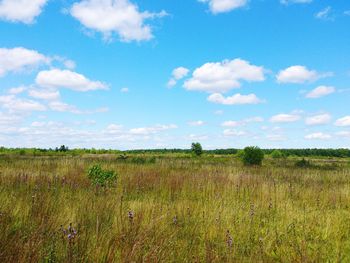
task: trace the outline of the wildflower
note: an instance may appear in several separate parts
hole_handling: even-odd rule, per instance
[[[177,225],[178,220],[176,214],[173,218],[173,224],[176,225]]]
[[[133,221],[134,217],[134,212],[130,210],[128,213],[128,217],[131,223]]]
[[[226,239],[226,242],[229,248],[231,248],[233,245],[233,239],[229,231],[230,230],[227,230],[226,237],[227,241]]]

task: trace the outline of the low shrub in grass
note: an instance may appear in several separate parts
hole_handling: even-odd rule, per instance
[[[110,186],[114,184],[116,182],[117,178],[117,174],[113,171],[107,170],[103,170],[100,165],[94,165],[88,169],[88,177],[94,185],[104,187]]]
[[[295,162],[295,166],[299,168],[309,168],[313,167],[313,166],[310,161],[309,161],[304,158],[302,158],[302,159]]]
[[[246,165],[250,166],[253,165],[258,165],[258,166],[262,165],[262,162],[264,158],[264,154],[262,150],[258,147],[246,147],[241,155],[241,158],[245,166]]]

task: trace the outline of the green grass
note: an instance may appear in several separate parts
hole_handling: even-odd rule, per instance
[[[348,161],[340,160],[331,166],[325,159],[315,159],[313,168],[294,168],[294,160],[266,160],[262,167],[243,167],[240,162],[229,156],[192,158],[188,155],[147,155],[147,162],[140,161],[141,154],[121,161],[116,155],[43,157],[15,156],[0,156],[0,262],[350,262],[350,169]],[[87,178],[87,170],[93,163],[99,163],[105,169],[117,172],[118,182],[115,188],[95,188]],[[60,231],[61,224],[65,229],[71,224],[78,232],[73,241]],[[129,210],[133,212],[133,219],[128,216]]]

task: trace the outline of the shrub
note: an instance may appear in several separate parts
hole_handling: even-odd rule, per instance
[[[301,160],[296,161],[295,166],[299,168],[308,168],[312,167],[312,166],[311,162],[305,159],[306,158],[301,158],[303,159]]]
[[[117,179],[117,175],[114,171],[104,170],[102,169],[100,165],[94,165],[88,169],[88,177],[92,182],[95,185],[104,187],[109,186],[111,186]]]
[[[258,147],[246,147],[243,152],[242,156],[242,160],[245,166],[246,165],[261,165],[264,158],[264,154],[262,150]]]
[[[284,157],[284,154],[279,150],[275,150],[270,154],[273,159],[279,159]]]
[[[201,144],[197,142],[198,143],[192,143],[191,147],[191,151],[196,155],[198,156],[202,155],[203,151]]]

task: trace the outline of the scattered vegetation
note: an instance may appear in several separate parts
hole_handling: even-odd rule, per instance
[[[236,155],[217,155],[203,151],[202,158],[193,158],[192,153],[141,153],[85,154],[74,156],[69,152],[39,156],[13,154],[0,154],[0,262],[226,262],[350,262],[350,172],[349,159],[333,158],[315,158],[305,157],[304,163],[312,163],[308,169],[296,169],[295,163],[302,158],[290,156],[281,160],[266,155],[262,166],[245,166]],[[118,181],[101,194],[96,189],[96,184],[108,186],[109,179],[103,182],[102,178],[115,178],[118,173]],[[148,161],[155,158],[155,162],[131,161],[137,158]],[[259,152],[256,147],[251,151],[242,151],[242,155],[248,152]]]

